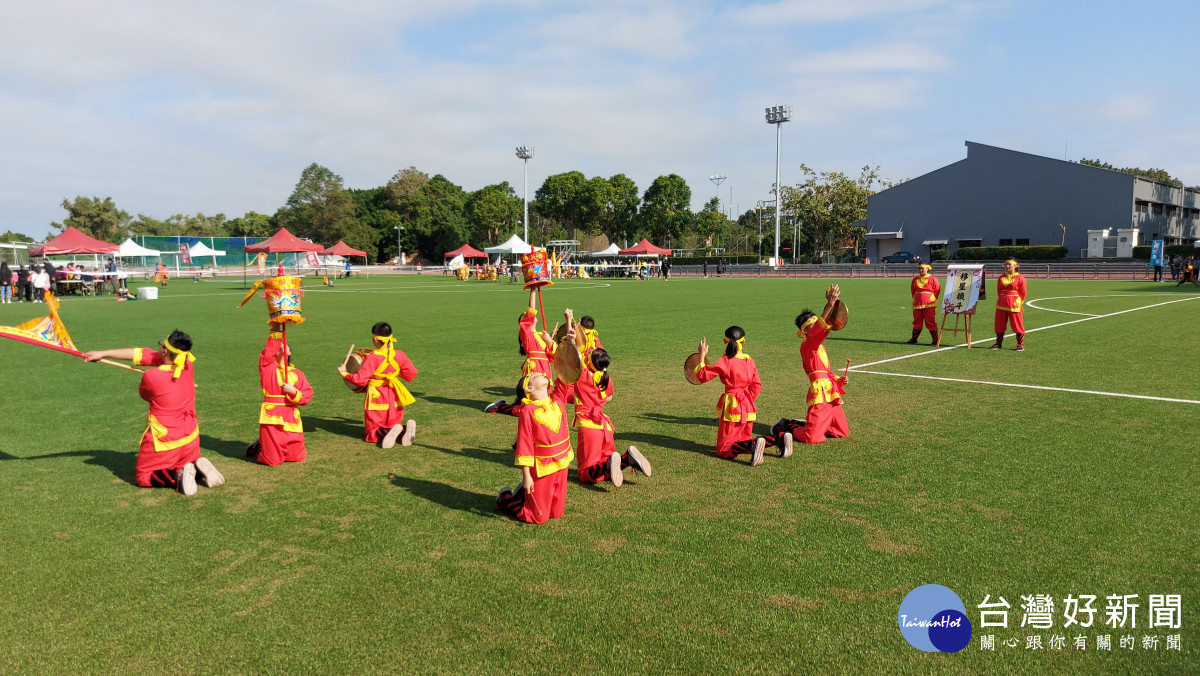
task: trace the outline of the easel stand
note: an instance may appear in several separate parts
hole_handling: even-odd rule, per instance
[[[938,337],[937,346],[940,347],[942,339],[947,330],[946,326],[947,318],[952,315],[955,317],[955,322],[954,327],[948,330],[953,334],[965,333],[966,341],[966,346],[969,350],[972,342],[971,331],[973,312],[969,313],[955,313],[943,314],[941,326]],[[960,329],[960,317],[963,318],[963,322],[964,326]]]

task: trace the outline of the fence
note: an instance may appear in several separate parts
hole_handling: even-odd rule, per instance
[[[828,264],[788,265],[771,268],[766,266],[730,264],[726,269],[725,276],[749,277],[846,278],[910,278],[916,274],[917,264],[872,265],[856,264]],[[1038,279],[1094,279],[1117,280],[1153,280],[1153,269],[1148,263],[1138,262],[1050,262],[1046,263],[1026,263],[1021,265],[1021,273],[1026,277]],[[671,267],[672,276],[703,276],[702,265],[686,265]],[[984,267],[989,278],[1004,274],[1003,262],[985,262]],[[946,263],[933,263],[933,274],[943,277],[946,271]],[[709,277],[716,277],[715,266],[709,265]],[[1164,278],[1170,278],[1170,270],[1164,270]]]

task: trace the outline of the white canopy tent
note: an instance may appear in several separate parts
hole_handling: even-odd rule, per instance
[[[149,249],[139,245],[130,238],[119,244],[119,251],[117,255],[120,257],[160,257],[163,252],[157,250]]]
[[[603,250],[591,253],[591,257],[615,257],[619,255],[620,248],[616,243],[610,244],[610,246]]]
[[[532,247],[523,241],[519,236],[514,234],[509,240],[497,246],[484,248],[484,252],[490,254],[526,254],[532,252]]]
[[[216,256],[225,256],[227,252],[221,251],[217,251],[206,245],[201,240],[189,247],[189,254],[193,261],[202,256],[212,256],[213,267],[217,268]]]

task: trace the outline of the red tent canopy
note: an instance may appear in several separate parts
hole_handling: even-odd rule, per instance
[[[39,247],[35,247],[30,251],[30,255],[95,254],[116,253],[120,250],[118,245],[104,242],[93,238],[72,227],[68,227],[64,232]]]
[[[245,246],[245,251],[249,253],[257,253],[262,252],[271,253],[309,252],[307,251],[321,252],[325,248],[318,244],[305,241],[293,236],[286,228],[282,228],[265,241]]]
[[[639,243],[629,248],[620,250],[617,255],[671,255],[670,249],[664,249],[651,244],[647,239],[643,238]]]
[[[354,256],[366,257],[366,252],[355,249],[346,244],[341,239],[334,245],[326,249],[321,253],[325,255]]]
[[[465,244],[459,248],[444,254],[445,258],[451,258],[460,254],[465,258],[489,258],[488,254],[487,254],[472,247],[468,244]]]

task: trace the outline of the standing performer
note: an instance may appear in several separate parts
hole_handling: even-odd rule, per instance
[[[292,351],[284,342],[284,326],[272,323],[265,346],[260,354],[259,369],[263,398],[260,408],[260,439],[247,447],[247,456],[264,465],[273,466],[286,462],[300,462],[305,460],[306,452],[302,420],[298,408],[312,401],[313,391],[303,372],[288,362]]]
[[[716,407],[716,418],[718,422],[716,453],[719,458],[732,459],[741,454],[751,453],[750,466],[759,466],[763,461],[763,452],[768,442],[765,438],[754,439],[753,424],[756,419],[755,401],[761,390],[761,384],[754,360],[742,351],[746,334],[739,326],[731,326],[725,332],[725,354],[713,365],[707,365],[708,346],[705,338],[701,340],[698,350],[700,359],[695,371],[697,379],[703,383],[719,377],[726,390],[718,400]]]
[[[583,356],[587,370],[575,385],[574,392],[575,414],[572,426],[577,429],[578,458],[577,463],[577,477],[581,482],[591,484],[608,479],[618,488],[623,484],[623,470],[628,466],[648,477],[652,475],[652,467],[643,454],[631,444],[624,454],[615,454],[614,427],[610,418],[603,413],[603,406],[610,401],[615,389],[607,370],[612,361],[604,348],[595,348]]]
[[[567,470],[574,456],[571,446],[565,406],[575,387],[559,379],[551,390],[549,377],[539,372],[526,377],[525,397],[520,408],[515,463],[522,471],[522,482],[515,492],[508,486],[501,489],[496,498],[496,509],[527,523],[542,524],[551,518],[560,518],[564,515],[567,486]],[[567,339],[574,339],[574,327],[568,326]]]
[[[169,277],[169,273],[167,267],[161,262],[157,264],[155,278],[155,282],[165,288]]]
[[[911,338],[907,344],[916,344],[922,329],[922,323],[927,328],[932,338],[931,344],[936,345],[939,339],[936,318],[936,309],[940,292],[940,285],[936,277],[931,274],[932,267],[926,263],[920,263],[918,267],[918,274],[914,276],[910,285],[910,292],[912,296],[912,310],[913,318]]]
[[[385,449],[392,448],[398,438],[403,446],[411,445],[415,437],[416,422],[411,419],[403,425],[404,407],[416,401],[401,381],[411,382],[418,372],[405,353],[394,349],[396,340],[388,323],[378,322],[372,328],[375,350],[367,355],[358,371],[354,374],[348,373],[344,365],[338,366],[338,372],[356,388],[366,387],[364,407],[365,440],[374,443]]]
[[[1182,265],[1182,273],[1179,277],[1179,281],[1176,285],[1177,287],[1191,280],[1195,287],[1200,285],[1197,281],[1197,275],[1195,266],[1192,258],[1188,258]]]
[[[1014,259],[1009,259],[1004,262],[1005,274],[997,278],[997,289],[998,295],[995,312],[994,327],[996,335],[996,343],[988,349],[1001,349],[1006,329],[1010,323],[1017,338],[1017,351],[1023,351],[1025,331],[1023,324],[1023,306],[1027,293],[1025,278],[1019,272],[1019,265]]]
[[[797,335],[802,341],[800,350],[802,365],[809,380],[806,399],[807,411],[805,420],[781,419],[772,426],[772,437],[778,440],[781,434],[784,458],[790,455],[792,439],[810,444],[821,443],[828,437],[840,438],[848,435],[848,425],[842,405],[846,375],[838,377],[831,369],[823,343],[830,331],[836,304],[840,294],[840,286],[832,285],[826,292],[827,303],[819,317],[806,308],[796,317]]]
[[[581,354],[585,357],[592,351],[598,348],[603,349],[604,347],[599,339],[598,332],[595,328],[595,324],[594,319],[590,316],[585,315],[580,319],[578,330],[581,331],[584,337],[584,345],[581,349]]]
[[[529,291],[529,305],[518,319],[518,335],[519,353],[525,359],[521,367],[523,378],[538,373],[552,379],[552,366],[555,353],[555,347],[552,336],[547,332],[535,330],[537,313],[536,304],[537,289],[532,287]],[[507,404],[503,398],[487,405],[484,412],[518,416],[519,399],[513,404]],[[574,320],[568,309],[563,316],[569,325]]]
[[[195,388],[191,337],[176,329],[159,346],[157,351],[147,348],[133,348],[93,351],[84,354],[86,360],[118,359],[155,367],[143,372],[138,394],[149,403],[148,423],[142,437],[136,464],[136,484],[143,487],[169,487],[189,496],[197,493],[197,481],[208,487],[218,487],[226,481],[208,458],[201,457],[197,419],[195,409]]]

